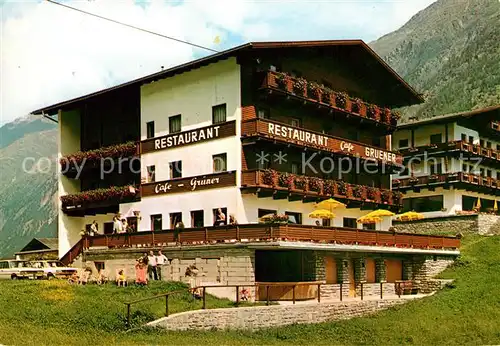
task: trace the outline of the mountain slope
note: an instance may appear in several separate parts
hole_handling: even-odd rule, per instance
[[[424,104],[405,109],[405,117],[414,116],[425,118],[435,115],[468,110],[496,104],[500,104],[500,2],[489,0],[440,0],[417,14],[399,30],[384,36],[370,44],[373,49],[411,85],[427,97]]]
[[[56,174],[57,132],[54,125],[49,124],[52,129],[40,132],[34,132],[24,135],[22,131],[36,127],[42,127],[37,119],[33,125],[22,123],[22,130],[9,123],[10,130],[15,132],[19,138],[9,145],[0,149],[0,257],[10,256],[34,237],[57,237],[57,178]]]

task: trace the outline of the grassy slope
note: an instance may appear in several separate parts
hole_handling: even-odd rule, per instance
[[[500,318],[500,236],[488,237],[469,236],[464,240],[463,255],[458,265],[444,273],[443,277],[456,279],[456,287],[439,293],[422,301],[411,302],[403,306],[396,307],[372,317],[360,318],[341,322],[302,326],[292,326],[254,332],[190,332],[166,333],[151,331],[124,333],[122,320],[124,311],[121,302],[135,297],[152,294],[169,288],[164,286],[144,289],[134,288],[120,289],[112,287],[70,287],[45,283],[0,282],[0,343],[9,344],[119,344],[327,344],[373,344],[382,345],[405,344],[500,344],[500,328],[498,322]],[[163,308],[162,302],[144,305],[141,314],[135,314],[136,321],[161,315]],[[200,306],[200,302],[190,302],[188,295],[173,300],[171,306],[174,311],[190,309]],[[229,302],[211,300],[209,307],[228,306]],[[39,285],[48,285],[45,290],[41,291]]]

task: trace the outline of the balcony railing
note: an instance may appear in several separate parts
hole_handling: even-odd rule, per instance
[[[140,189],[134,186],[122,186],[118,187],[112,187],[108,188],[85,191],[73,194],[64,195],[60,197],[62,204],[62,210],[65,212],[78,211],[82,211],[89,209],[99,208],[131,202],[140,199]]]
[[[250,137],[257,136],[268,138],[287,144],[292,144],[332,152],[336,154],[362,158],[369,160],[373,160],[391,165],[400,165],[403,160],[402,156],[393,152],[340,138],[331,136],[318,132],[311,131],[304,129],[273,121],[258,119],[253,119],[242,122],[242,136]]]
[[[430,175],[428,176],[412,177],[401,179],[395,179],[392,181],[393,189],[410,189],[416,187],[423,187],[436,185],[461,183],[479,187],[495,189],[500,191],[500,180],[489,177],[484,177],[468,173],[458,172],[456,173],[447,173]]]
[[[334,91],[322,85],[308,81],[302,78],[295,78],[285,73],[268,71],[262,85],[263,88],[277,90],[289,95],[303,99],[304,101],[329,107],[336,111],[361,118],[374,123],[382,124],[391,128],[395,127],[400,116],[398,112],[392,112],[388,109],[367,103],[359,99],[349,97],[346,93]]]
[[[441,152],[458,151],[467,153],[476,156],[495,161],[500,162],[500,151],[490,148],[485,148],[478,144],[472,144],[465,141],[459,140],[445,143],[433,144],[425,145],[412,148],[408,148],[402,149],[399,152],[406,157],[408,157],[422,154],[426,152],[432,153]]]
[[[275,191],[286,191],[291,193],[302,194],[311,197],[322,197],[326,198],[333,197],[338,199],[342,199],[380,204],[384,204],[389,206],[400,207],[402,203],[402,195],[398,192],[361,185],[350,184],[342,181],[323,179],[315,177],[310,177],[280,172],[273,170],[249,170],[242,173],[242,178],[241,183],[243,188],[251,188],[251,187],[271,189]]]
[[[126,143],[120,144],[87,151],[81,151],[66,155],[60,158],[61,173],[68,175],[71,175],[77,171],[78,167],[89,168],[101,167],[101,165],[109,164],[121,158],[128,158],[136,156],[139,156],[139,144],[136,142],[128,142]]]
[[[406,233],[366,230],[338,227],[319,227],[310,225],[250,224],[234,226],[230,225],[226,226],[183,229],[179,232],[173,230],[148,232],[139,232],[123,235],[102,235],[84,238],[83,245],[84,249],[95,247],[130,247],[139,245],[146,247],[158,246],[201,245],[222,242],[232,243],[237,242],[245,243],[254,242],[287,241],[319,242],[323,243],[404,248],[451,250],[457,250],[460,246],[460,239],[456,237],[424,235]]]

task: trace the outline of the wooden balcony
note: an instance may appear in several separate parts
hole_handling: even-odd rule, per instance
[[[92,190],[61,196],[62,210],[65,214],[72,216],[78,216],[102,214],[118,212],[119,203],[127,203],[137,201],[141,199],[140,189],[133,186],[122,186],[118,187],[112,187],[104,189],[100,189]]]
[[[126,143],[100,148],[93,150],[76,152],[62,157],[59,161],[62,174],[71,178],[75,178],[80,169],[82,173],[86,173],[90,171],[103,169],[107,172],[114,168],[118,168],[117,163],[125,158],[131,159],[131,158],[140,156],[139,147],[139,142],[128,142]],[[131,167],[129,162],[126,162],[121,169]]]
[[[427,188],[432,190],[438,187],[448,188],[453,185],[457,188],[461,188],[473,191],[479,191],[490,194],[500,195],[500,180],[489,177],[483,177],[478,175],[460,172],[455,173],[446,173],[427,176],[413,177],[402,179],[394,179],[392,182],[393,186],[393,190],[401,191],[410,190],[418,190],[423,188]]]
[[[311,131],[304,129],[273,121],[260,119],[253,119],[242,122],[242,138],[260,137],[285,144],[289,144],[334,153],[338,155],[377,161],[378,163],[396,166],[401,164],[403,160],[402,156],[393,152],[340,138],[331,136],[318,132]]]
[[[446,155],[451,152],[462,153],[470,157],[478,157],[483,159],[487,162],[494,163],[500,163],[500,151],[490,148],[483,147],[478,144],[473,144],[460,140],[458,141],[453,141],[445,143],[425,145],[413,148],[406,148],[398,151],[403,155],[405,159],[420,155],[427,153],[435,155]]]
[[[164,247],[181,245],[192,246],[219,243],[227,244],[242,243],[254,243],[276,241],[310,242],[332,244],[357,245],[403,248],[451,250],[457,250],[460,246],[460,239],[456,237],[424,235],[405,233],[365,230],[340,227],[321,227],[309,225],[275,224],[243,224],[245,225],[196,228],[186,228],[179,232],[172,230],[140,232],[122,235],[102,235],[83,238],[83,249],[88,249],[94,247],[106,247],[110,248],[139,246],[144,247],[160,246]],[[73,253],[73,257],[77,255]]]
[[[343,115],[347,118],[354,118],[360,121],[377,126],[382,126],[391,131],[395,129],[399,117],[397,113],[393,113],[389,109],[370,104],[358,99],[354,99],[343,93],[335,91],[329,89],[301,78],[295,78],[279,72],[268,71],[265,75],[261,88],[267,91],[281,93],[287,97],[291,97],[310,104],[321,107],[326,107],[339,114]]]
[[[241,181],[242,189],[254,192],[258,192],[261,197],[286,198],[290,200],[301,200],[305,202],[314,202],[320,199],[333,198],[344,201],[349,207],[359,207],[365,204],[370,206],[383,207],[396,210],[400,208],[402,204],[402,197],[400,193],[391,191],[386,189],[382,189],[360,185],[350,184],[341,181],[294,175],[287,173],[283,173],[272,170],[250,170],[242,172],[242,177]]]

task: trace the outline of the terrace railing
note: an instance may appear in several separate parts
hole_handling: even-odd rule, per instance
[[[485,177],[474,174],[459,172],[447,173],[430,175],[428,176],[412,177],[401,179],[395,179],[392,181],[393,189],[410,189],[414,187],[418,187],[442,184],[449,183],[449,184],[456,183],[464,183],[479,187],[496,189],[500,189],[500,180],[490,177]]]

